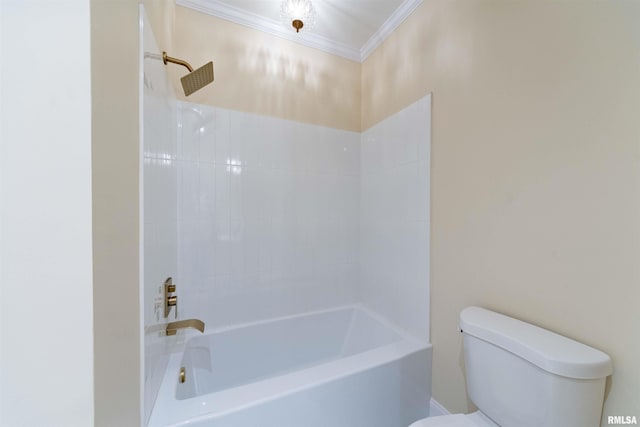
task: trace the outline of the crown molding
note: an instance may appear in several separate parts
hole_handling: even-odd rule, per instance
[[[219,0],[176,0],[176,4],[260,31],[291,41],[295,42],[358,62],[363,62],[424,0],[405,0],[364,45],[360,50],[342,43],[337,42],[311,32],[297,34],[292,31],[287,31],[279,21],[264,17],[230,5]]]
[[[360,62],[361,55],[359,50],[350,47],[344,44],[336,42],[316,34],[309,32],[297,34],[292,31],[287,31],[279,21],[267,18],[238,8],[222,2],[218,0],[176,0],[176,4],[223,19],[294,42],[298,43],[349,59],[355,61]]]
[[[416,8],[424,1],[422,0],[405,0],[360,49],[360,62],[362,62],[376,50],[397,28],[407,17],[411,15]]]

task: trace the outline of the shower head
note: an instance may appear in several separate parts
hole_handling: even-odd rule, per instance
[[[181,81],[185,95],[188,96],[194,92],[214,81],[213,62],[210,62],[186,75],[181,78]]]
[[[199,68],[194,71],[190,64],[185,61],[175,58],[170,57],[163,51],[163,61],[165,65],[169,62],[184,66],[190,71],[190,73],[182,77],[181,81],[185,95],[188,96],[205,86],[214,81],[213,62],[210,62]]]

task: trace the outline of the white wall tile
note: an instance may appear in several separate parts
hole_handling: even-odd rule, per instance
[[[179,101],[178,106],[177,117],[178,121],[177,126],[178,130],[177,135],[177,158],[180,160],[186,160],[196,162],[211,163],[215,162],[216,131],[215,120],[216,120],[214,107],[200,106]]]
[[[198,130],[199,134],[199,162],[215,163],[216,159],[215,155],[216,139],[216,110],[214,107],[206,106],[200,106],[200,126]]]
[[[216,109],[215,114],[215,161],[217,165],[226,165],[231,163],[231,139],[230,116],[231,112],[228,110],[220,109]]]
[[[359,294],[365,304],[416,336],[428,342],[429,338],[429,211],[430,95],[378,124],[362,134],[360,166],[359,247]]]
[[[418,145],[418,160],[430,163],[431,149],[431,123],[432,119],[431,114],[431,96],[430,94],[417,102],[413,111],[413,119],[411,120],[410,137]]]
[[[181,103],[181,146],[179,182],[180,261],[189,290],[205,289],[206,296],[197,294],[203,301],[195,309],[195,295],[186,306],[187,314],[198,313],[216,326],[320,308],[332,304],[354,301],[357,285],[357,269],[359,178],[359,134],[256,115]],[[205,147],[214,146],[212,167],[211,154],[205,154]],[[210,244],[205,236],[201,229],[211,229]],[[213,139],[213,145],[202,145],[203,133],[208,141]],[[350,272],[348,281],[339,275],[345,271]]]
[[[177,195],[178,211],[178,221],[185,223],[197,223],[200,218],[200,164],[193,161],[178,161],[178,186],[179,190]]]
[[[280,137],[280,130],[272,118],[261,116],[249,115],[247,114],[242,116],[242,120],[235,118],[235,115],[232,116],[233,139],[234,143],[241,141],[242,146],[243,166],[248,166],[254,168],[271,168],[273,163],[272,159],[273,155],[272,147],[273,141]]]
[[[229,153],[226,164],[233,166],[248,166],[247,159],[245,156],[245,146],[249,145],[249,140],[254,141],[256,137],[255,130],[251,121],[252,115],[245,113],[231,112],[229,115],[229,130],[230,134]]]
[[[215,259],[214,261],[216,277],[227,277],[231,275],[231,242],[230,219],[230,205],[229,182],[230,172],[227,165],[216,165],[215,172],[215,215],[212,219],[214,225],[215,237]]]
[[[215,215],[215,166],[211,163],[200,163],[199,168],[199,192],[198,207],[199,219],[202,221],[210,221]]]

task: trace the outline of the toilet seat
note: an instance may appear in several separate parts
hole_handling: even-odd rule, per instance
[[[448,415],[432,417],[426,418],[418,421],[410,425],[409,427],[480,427],[471,421],[466,415],[462,414],[456,414],[454,415]]]
[[[408,427],[500,427],[479,411],[475,412],[470,414],[459,414],[449,415],[430,417],[417,421]]]

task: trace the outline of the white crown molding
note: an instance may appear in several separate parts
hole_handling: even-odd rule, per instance
[[[371,37],[360,50],[360,62],[362,62],[378,48],[395,30],[424,0],[405,0],[394,12]]]
[[[224,19],[244,26],[311,47],[355,61],[361,62],[361,54],[359,50],[350,47],[344,44],[333,41],[313,33],[303,33],[297,34],[292,31],[288,31],[283,27],[279,21],[267,18],[229,5],[218,0],[176,0],[176,4],[204,13]]]
[[[405,0],[360,49],[357,49],[310,32],[297,34],[284,28],[280,22],[247,11],[230,5],[219,0],[176,0],[176,4],[260,31],[295,42],[333,54],[358,62],[362,62],[379,47],[408,16],[421,4],[424,0]]]

